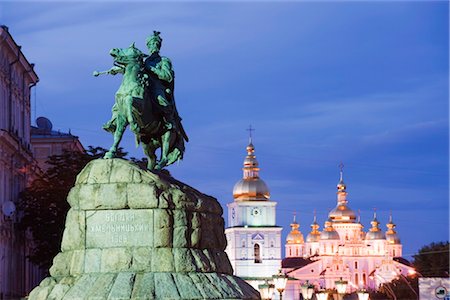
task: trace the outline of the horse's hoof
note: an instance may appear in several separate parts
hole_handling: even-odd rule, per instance
[[[110,152],[106,152],[103,158],[106,159],[110,159],[115,157],[114,153]]]

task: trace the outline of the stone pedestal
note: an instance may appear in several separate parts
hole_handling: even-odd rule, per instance
[[[30,294],[29,300],[46,299],[229,299],[259,299],[259,293],[241,279],[232,275],[232,268],[225,252],[226,242],[221,207],[217,200],[165,175],[142,170],[130,162],[119,159],[100,160],[91,161],[81,172],[67,199],[71,207],[68,213],[60,252],[54,259],[50,272],[51,277],[46,278]]]

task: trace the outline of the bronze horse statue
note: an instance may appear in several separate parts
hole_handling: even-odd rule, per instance
[[[114,60],[114,67],[107,71],[101,72],[94,72],[94,77],[103,74],[123,74],[123,80],[115,95],[115,103],[112,109],[112,119],[103,125],[103,129],[112,133],[114,137],[114,143],[103,158],[114,158],[127,125],[136,136],[136,145],[141,144],[144,152],[148,159],[148,170],[161,169],[183,158],[185,148],[183,143],[189,140],[184,130],[176,108],[173,95],[174,82],[174,73],[169,59],[160,57],[156,64],[146,66],[146,61],[150,57],[139,50],[134,43],[127,48],[115,48],[109,51]],[[156,151],[161,147],[161,154],[158,161]]]

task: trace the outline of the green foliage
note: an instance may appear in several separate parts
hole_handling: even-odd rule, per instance
[[[81,152],[65,151],[60,155],[49,156],[47,163],[49,167],[42,175],[35,179],[29,187],[22,192],[19,200],[18,207],[21,216],[18,225],[19,229],[23,230],[30,236],[32,241],[29,259],[43,268],[47,270],[51,265],[53,257],[59,252],[65,223],[65,219],[69,206],[66,200],[68,194],[75,182],[77,174],[82,170],[89,161],[102,157],[106,151],[104,148],[90,146],[86,152]],[[121,149],[117,156],[122,157],[127,156]]]
[[[421,248],[416,255],[413,255],[414,261],[413,265],[417,269],[415,270],[424,277],[449,277],[449,241],[443,242],[432,243]]]

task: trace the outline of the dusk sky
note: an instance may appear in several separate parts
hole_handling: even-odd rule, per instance
[[[163,39],[161,55],[171,58],[176,73],[175,92],[177,107],[190,140],[186,147],[185,160],[168,168],[174,177],[218,199],[224,208],[226,220],[226,203],[232,201],[232,187],[242,176],[241,170],[248,138],[248,125],[254,126],[253,140],[261,170],[260,174],[271,190],[271,199],[277,202],[277,223],[283,227],[283,245],[295,210],[303,235],[308,235],[315,208],[321,229],[329,211],[336,205],[336,185],[339,179],[338,163],[343,162],[349,205],[355,211],[361,210],[361,220],[367,231],[375,208],[384,231],[391,211],[404,247],[404,256],[409,257],[423,245],[449,239],[449,5],[447,1],[408,1],[248,2],[124,2],[114,1],[74,2],[0,1],[0,24],[6,25],[30,62],[35,63],[40,82],[32,91],[32,117],[45,116],[52,121],[54,129],[76,134],[86,148],[90,145],[109,148],[113,137],[100,128],[110,117],[115,94],[122,76],[93,77],[91,72],[106,70],[112,67],[111,48],[128,46],[133,42],[146,53],[145,38],[155,30],[160,31]],[[130,156],[143,157],[142,150],[134,147],[134,137],[128,132],[122,144]]]

